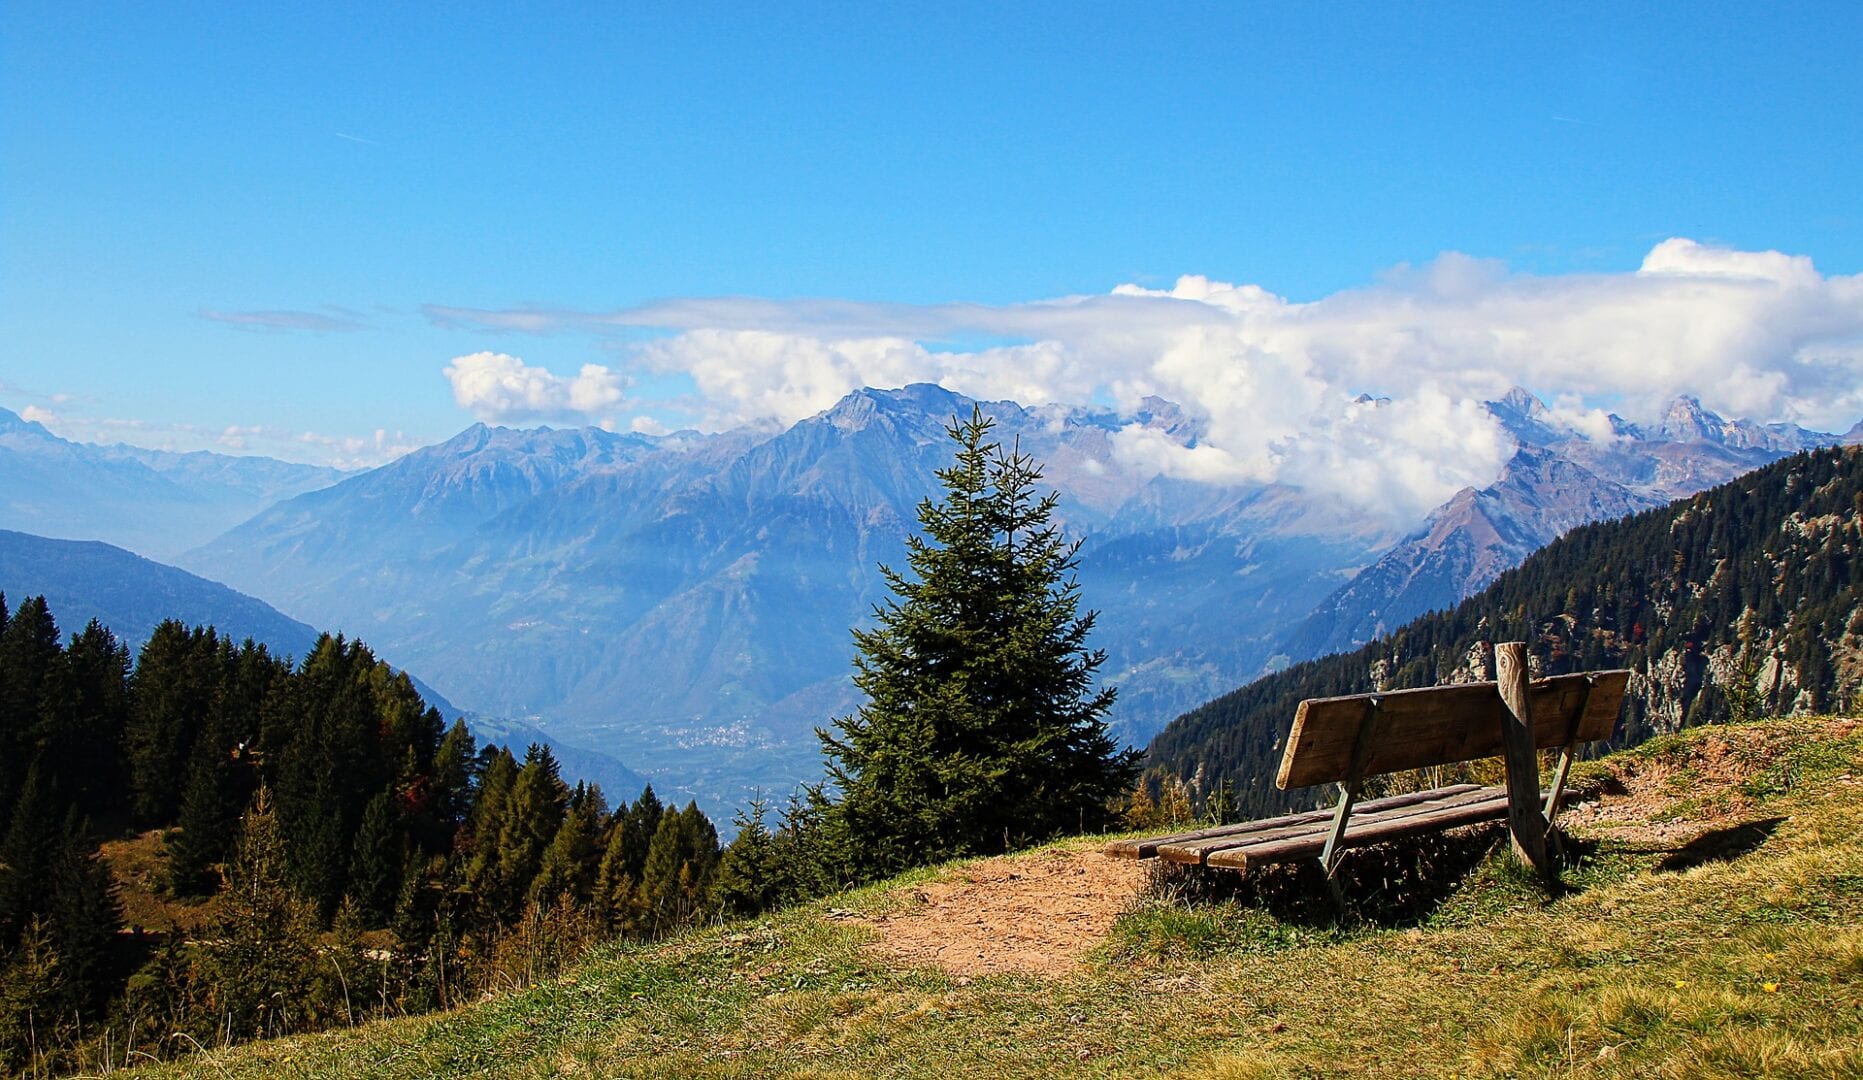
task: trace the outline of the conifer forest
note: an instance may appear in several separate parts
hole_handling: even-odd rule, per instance
[[[520,758],[500,746],[478,745],[462,721],[447,727],[410,684],[360,642],[326,635],[300,663],[173,620],[160,626],[136,655],[96,621],[65,639],[43,599],[28,597],[0,615],[0,1070],[67,1067],[139,1053],[161,1058],[207,1046],[448,1007],[551,976],[598,938],[654,939],[719,912],[752,913],[810,886],[784,869],[807,811],[799,801],[772,827],[759,804],[741,819],[735,843],[721,851],[716,828],[696,806],[664,806],[650,788],[612,805],[596,786],[566,784],[549,749],[534,745]],[[155,854],[143,882],[174,922],[132,923],[100,845],[125,837]]]

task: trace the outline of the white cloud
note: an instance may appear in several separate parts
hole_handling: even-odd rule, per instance
[[[482,420],[525,422],[552,420],[594,421],[614,412],[624,403],[624,379],[604,365],[585,364],[575,377],[565,377],[502,353],[482,352],[457,357],[444,369],[458,404]]]
[[[24,420],[45,425],[56,424],[60,418],[58,414],[34,405],[26,405],[19,410],[18,415]]]
[[[618,348],[620,369],[689,376],[699,403],[621,401],[622,376],[593,364],[573,381],[489,352],[458,360],[447,369],[460,403],[477,412],[520,418],[649,406],[686,413],[696,427],[794,421],[825,408],[853,388],[930,381],[973,396],[1036,403],[1111,400],[1130,409],[1151,393],[1178,402],[1196,420],[1201,436],[1191,448],[1135,428],[1114,440],[1121,462],[1135,470],[1210,481],[1289,479],[1402,512],[1494,476],[1511,446],[1479,404],[1522,384],[1553,403],[1552,418],[1599,440],[1613,437],[1606,410],[1647,421],[1676,394],[1691,393],[1722,414],[1842,431],[1863,415],[1863,275],[1825,276],[1804,256],[1732,250],[1678,238],[1657,244],[1634,272],[1540,276],[1512,273],[1501,263],[1449,252],[1422,266],[1400,266],[1364,287],[1297,304],[1260,287],[1186,275],[1165,291],[1123,284],[1109,293],[1006,305],[914,305],[731,298],[674,300],[604,313],[429,308],[429,317],[449,325],[538,333],[572,330],[609,335],[651,326],[673,336]],[[601,390],[594,410],[567,388],[584,380]],[[1365,392],[1391,399],[1380,407],[1355,401]],[[936,348],[979,338],[989,344],[954,350]]]

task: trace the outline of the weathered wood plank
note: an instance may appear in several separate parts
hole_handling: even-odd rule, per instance
[[[1157,856],[1167,861],[1193,865],[1207,865],[1209,857],[1216,852],[1312,835],[1320,837],[1323,845],[1330,833],[1329,822],[1308,820],[1246,834],[1215,837],[1191,841],[1158,845]],[[1473,803],[1490,801],[1505,794],[1503,788],[1466,785],[1457,790],[1443,789],[1425,793],[1434,797],[1399,806],[1388,806],[1374,811],[1370,803],[1360,804],[1359,812],[1353,816],[1344,835],[1349,836],[1378,822],[1431,813]]]
[[[1367,776],[1492,757],[1502,753],[1500,722],[1503,707],[1495,682],[1485,682],[1381,693],[1370,748],[1362,767]],[[1368,695],[1306,700],[1299,705],[1276,780],[1282,790],[1346,780]],[[1573,674],[1532,681],[1528,690],[1536,748],[1560,747],[1567,741],[1576,715],[1578,742],[1585,743],[1607,738],[1615,726],[1629,672],[1622,669],[1591,673],[1590,694],[1586,694],[1587,674]]]
[[[1540,800],[1539,772],[1525,642],[1499,642],[1495,648],[1498,693],[1504,706],[1499,719],[1509,805],[1508,824],[1514,855],[1543,875],[1550,873],[1546,844],[1546,821]]]
[[[1110,842],[1103,849],[1104,854],[1114,857],[1131,858],[1154,858],[1160,845],[1183,843],[1220,837],[1243,835],[1305,822],[1325,822],[1334,814],[1330,808],[1172,834]],[[1461,784],[1433,790],[1407,793],[1359,803],[1358,809],[1361,814],[1410,805],[1464,792],[1479,790],[1481,785]]]
[[[1372,822],[1348,830],[1341,842],[1344,848],[1353,848],[1463,826],[1504,819],[1508,813],[1505,793],[1497,793],[1487,799],[1430,812]],[[1288,862],[1317,857],[1325,843],[1325,835],[1309,831],[1306,835],[1222,850],[1211,854],[1204,865],[1214,868],[1244,870],[1253,865]]]

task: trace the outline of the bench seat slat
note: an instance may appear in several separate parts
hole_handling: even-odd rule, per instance
[[[1249,849],[1278,842],[1318,837],[1323,846],[1331,827],[1330,816],[1319,821],[1295,823],[1277,829],[1160,845],[1156,854],[1166,861],[1206,866],[1214,853],[1238,848]],[[1505,798],[1505,788],[1462,785],[1452,789],[1442,789],[1421,793],[1431,797],[1404,805],[1366,810],[1366,804],[1360,804],[1351,819],[1341,844],[1352,847],[1353,838],[1378,823],[1438,814],[1442,811]]]
[[[1504,819],[1507,813],[1507,799],[1504,790],[1489,798],[1403,817],[1389,818],[1348,829],[1341,843],[1348,848],[1368,845],[1463,826]],[[1210,854],[1206,866],[1245,871],[1251,865],[1297,861],[1317,857],[1325,843],[1325,834],[1318,833],[1223,850]]]
[[[1105,845],[1104,854],[1116,857],[1145,859],[1156,856],[1160,846],[1182,844],[1222,837],[1241,836],[1298,824],[1330,822],[1334,810],[1324,809],[1167,835],[1115,841]],[[1375,814],[1384,810],[1412,805],[1463,792],[1478,790],[1480,785],[1461,784],[1433,790],[1407,793],[1358,803],[1356,815]]]

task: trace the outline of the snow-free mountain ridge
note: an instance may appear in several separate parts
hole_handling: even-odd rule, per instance
[[[176,453],[119,445],[101,446],[62,439],[40,424],[0,407],[0,526],[47,536],[108,542],[154,558],[167,558],[209,540],[278,501],[334,483],[347,474],[335,469],[292,463],[259,456],[237,456],[206,452]]]

